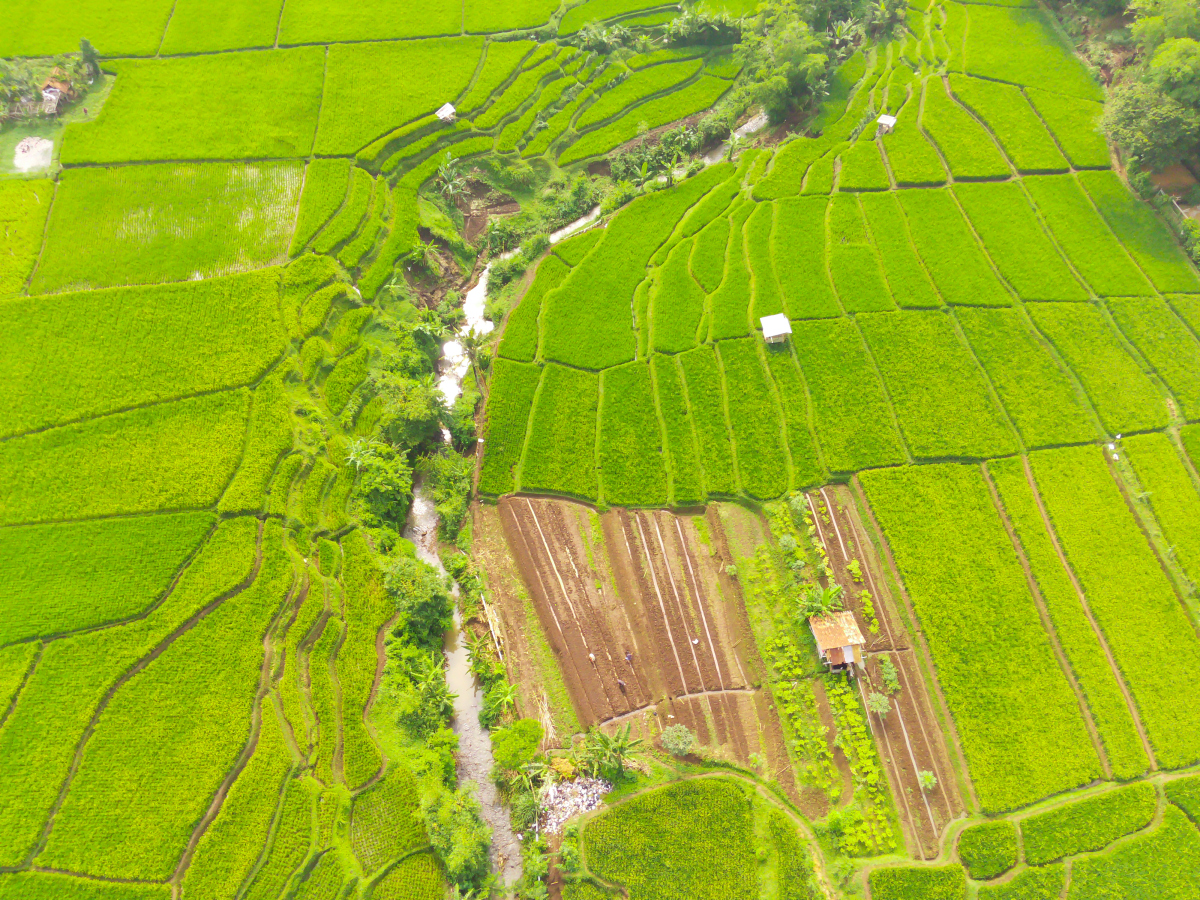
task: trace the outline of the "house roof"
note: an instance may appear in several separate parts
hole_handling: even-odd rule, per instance
[[[456,110],[453,104],[447,102],[434,113],[439,119],[446,120],[454,117],[456,113]]]
[[[831,649],[866,644],[852,612],[847,610],[820,616],[813,616],[809,621],[811,630],[816,640],[819,651],[823,653]]]
[[[897,118],[890,115],[884,114],[879,116],[878,123],[890,128],[896,126]]]
[[[782,314],[776,314],[763,317],[760,320],[763,331],[764,338],[769,338],[792,333],[790,323],[786,315]]]

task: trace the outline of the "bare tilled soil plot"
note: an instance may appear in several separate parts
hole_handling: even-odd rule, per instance
[[[879,663],[886,656],[897,669],[900,690],[890,697],[893,709],[885,718],[871,712],[868,717],[879,752],[886,764],[894,799],[912,855],[925,859],[936,858],[944,826],[964,810],[945,744],[907,630],[895,612],[894,599],[882,574],[883,568],[855,507],[852,493],[843,486],[830,486],[807,496],[818,538],[824,546],[831,580],[842,586],[867,644],[867,677],[859,680],[858,689],[864,703],[869,692],[887,693]],[[917,780],[920,771],[932,772],[938,780],[936,788],[923,793]],[[856,559],[861,575],[857,579],[848,564]]]
[[[723,571],[729,561],[718,515],[684,516],[661,510],[612,510],[601,515],[585,505],[563,500],[511,496],[500,501],[498,510],[507,542],[550,645],[561,667],[579,722],[613,729],[627,725],[648,739],[670,724],[687,724],[704,744],[747,766],[757,756],[790,793],[796,791],[777,716],[767,696],[758,687],[761,669],[736,582]]]

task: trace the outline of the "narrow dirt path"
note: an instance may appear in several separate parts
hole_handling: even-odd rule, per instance
[[[1158,770],[1158,763],[1133,697],[1108,643],[1091,609],[1084,590],[1066,556],[1042,498],[1027,455],[1022,460],[1027,481],[1035,499],[1045,529],[1064,569],[1069,577],[1086,616],[1124,698],[1128,711],[1135,726],[1152,771]]]

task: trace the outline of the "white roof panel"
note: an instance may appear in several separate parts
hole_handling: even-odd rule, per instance
[[[773,315],[762,317],[760,321],[763,331],[764,338],[769,338],[792,333],[789,320],[786,315],[782,314]]]

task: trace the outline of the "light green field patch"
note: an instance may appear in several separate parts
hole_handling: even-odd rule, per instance
[[[173,164],[71,170],[63,174],[48,228],[43,256],[31,284],[31,293],[42,293],[207,278],[285,262],[296,217],[302,178],[302,164],[298,162]]]

